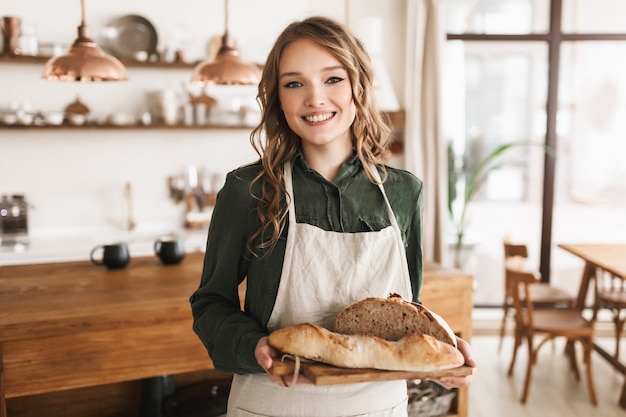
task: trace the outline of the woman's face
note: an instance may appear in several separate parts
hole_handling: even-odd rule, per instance
[[[308,39],[301,39],[293,42],[284,49],[280,58],[278,79],[280,104],[288,125],[302,140],[302,145],[305,150],[314,148],[341,145],[344,149],[347,143],[351,150],[351,137],[350,128],[355,118],[356,108],[352,98],[351,84],[346,69],[333,55],[320,45]]]

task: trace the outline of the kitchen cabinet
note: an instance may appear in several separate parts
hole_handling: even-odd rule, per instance
[[[124,394],[125,390],[140,390],[135,383],[145,378],[213,371],[213,367],[204,347],[191,329],[192,321],[188,298],[197,287],[202,268],[203,252],[189,253],[180,265],[163,266],[155,256],[133,258],[127,269],[107,270],[85,261],[7,266],[0,267],[0,417],[42,415],[62,415],[70,404],[94,409],[71,415],[98,416],[99,405],[107,403],[98,397],[98,386],[106,393],[116,386],[118,399],[134,397]],[[425,268],[423,295],[424,304],[444,317],[458,335],[469,341],[471,337],[472,277],[458,271],[429,263]],[[452,417],[467,417],[467,388],[459,390]]]

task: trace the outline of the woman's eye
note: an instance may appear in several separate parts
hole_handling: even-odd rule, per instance
[[[300,82],[296,81],[291,81],[293,82],[289,82],[286,84],[285,85],[286,88],[293,88],[298,87],[302,85]]]
[[[344,80],[344,78],[333,76],[334,77],[330,77],[327,81],[327,83],[332,84],[340,82]]]

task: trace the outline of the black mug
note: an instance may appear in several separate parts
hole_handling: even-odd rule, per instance
[[[163,264],[172,265],[180,263],[185,258],[185,252],[183,242],[175,236],[165,236],[157,239],[154,243],[154,251],[156,256],[160,259]]]
[[[105,266],[109,269],[118,269],[126,267],[130,260],[129,250],[127,244],[123,242],[118,242],[114,243],[111,243],[95,246],[90,253],[90,259],[93,264],[101,266]],[[97,257],[96,253],[102,250],[102,257]]]

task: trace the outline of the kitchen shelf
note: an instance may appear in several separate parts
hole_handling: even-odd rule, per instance
[[[255,126],[241,125],[215,124],[199,125],[176,125],[154,124],[145,125],[139,124],[122,125],[106,124],[97,124],[73,125],[65,123],[61,125],[32,125],[14,124],[10,125],[0,123],[0,130],[218,130],[231,129],[236,130],[247,129],[251,129]],[[394,112],[383,112],[383,116],[387,117],[394,129],[400,129],[404,127],[405,121],[405,112],[401,110]]]
[[[150,61],[143,62],[134,60],[120,59],[121,62],[127,67],[151,68],[158,69],[191,69],[199,62],[148,62]],[[16,56],[8,55],[0,55],[0,63],[5,64],[5,63],[14,64],[45,64],[52,56],[32,56],[20,55]]]
[[[20,131],[21,130],[40,130],[63,131],[82,130],[218,130],[231,129],[235,130],[248,129],[252,129],[252,126],[240,125],[219,125],[215,124],[209,125],[167,125],[163,124],[137,125],[94,124],[76,125],[65,124],[61,125],[45,125],[41,126],[37,125],[4,125],[0,124],[0,129]]]

